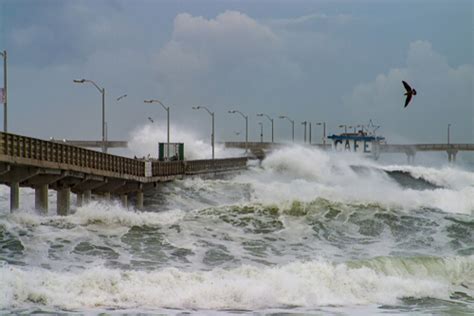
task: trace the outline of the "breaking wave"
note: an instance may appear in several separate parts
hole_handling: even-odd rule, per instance
[[[318,306],[339,305],[396,304],[401,298],[434,298],[448,301],[455,292],[461,292],[472,302],[474,281],[474,257],[433,258],[429,257],[403,258],[384,257],[338,264],[323,261],[297,262],[281,266],[260,268],[246,265],[231,270],[215,269],[210,271],[186,272],[172,267],[152,272],[115,270],[99,267],[77,272],[54,272],[36,268],[23,268],[5,265],[0,268],[4,280],[0,284],[0,308],[10,308],[32,304],[58,307],[62,309],[82,309],[102,307],[116,309],[137,308],[213,309],[217,310],[232,309],[255,310],[268,308],[295,307],[313,308]]]

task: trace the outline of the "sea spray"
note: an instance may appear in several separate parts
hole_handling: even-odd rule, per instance
[[[147,124],[137,128],[131,132],[130,139],[128,143],[129,149],[134,156],[141,157],[148,157],[149,154],[152,158],[158,158],[158,143],[161,142],[165,143],[167,139],[167,130],[164,126],[151,124]],[[209,141],[198,138],[194,132],[188,130],[182,126],[176,126],[171,124],[170,128],[172,133],[170,141],[174,143],[185,143],[185,159],[189,160],[196,159],[209,159],[212,157],[211,150],[211,145]],[[215,144],[215,157],[219,158],[234,157],[238,157],[244,154],[244,150],[226,148],[221,144]]]

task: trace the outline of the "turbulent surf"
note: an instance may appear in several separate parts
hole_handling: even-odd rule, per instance
[[[108,203],[96,201],[76,209],[71,216],[39,215],[33,210],[34,192],[23,189],[22,209],[12,214],[8,210],[8,189],[0,188],[0,312],[5,313],[109,313],[215,314],[309,314],[334,313],[340,314],[431,313],[460,314],[472,312],[474,305],[474,171],[448,165],[437,168],[377,163],[358,156],[331,154],[304,147],[293,147],[274,152],[261,162],[252,162],[246,172],[213,179],[192,178],[165,184],[148,194],[145,212],[122,208],[117,201]]]

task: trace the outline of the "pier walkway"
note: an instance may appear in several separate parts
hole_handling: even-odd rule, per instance
[[[116,197],[120,198],[124,206],[128,206],[128,199],[131,194],[135,197],[137,209],[143,208],[144,191],[157,186],[157,183],[199,174],[211,174],[246,169],[248,157],[217,159],[161,162],[156,160],[142,160],[113,155],[57,142],[0,132],[0,183],[10,186],[10,207],[12,211],[19,208],[20,201],[19,196],[19,187],[29,187],[35,189],[35,208],[46,213],[48,209],[48,189],[57,190],[57,214],[62,215],[68,215],[70,208],[70,198],[71,192],[77,194],[77,203],[79,207],[84,202],[90,201],[92,194],[101,196],[105,199]]]

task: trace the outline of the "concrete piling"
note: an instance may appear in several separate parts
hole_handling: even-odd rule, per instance
[[[19,208],[19,182],[11,182],[10,185],[10,207],[11,213]]]
[[[83,202],[85,203],[89,203],[91,202],[91,198],[92,194],[91,190],[85,190],[83,193]]]
[[[46,184],[42,184],[35,187],[35,209],[41,212],[42,213],[47,214],[48,212],[48,185]]]
[[[84,197],[84,193],[80,192],[79,192],[77,193],[76,194],[76,205],[77,207],[81,207],[83,205]]]
[[[102,195],[103,200],[108,202],[111,201],[111,194],[110,192],[107,192],[103,193],[103,197]]]
[[[136,208],[139,209],[143,209],[144,203],[144,195],[143,191],[138,191],[136,194]]]
[[[69,187],[62,187],[64,188],[59,188],[57,191],[57,214],[60,215],[65,216],[69,214],[70,206],[70,193],[71,191]]]
[[[121,194],[120,197],[121,203],[124,208],[128,208],[128,195],[126,194]]]

